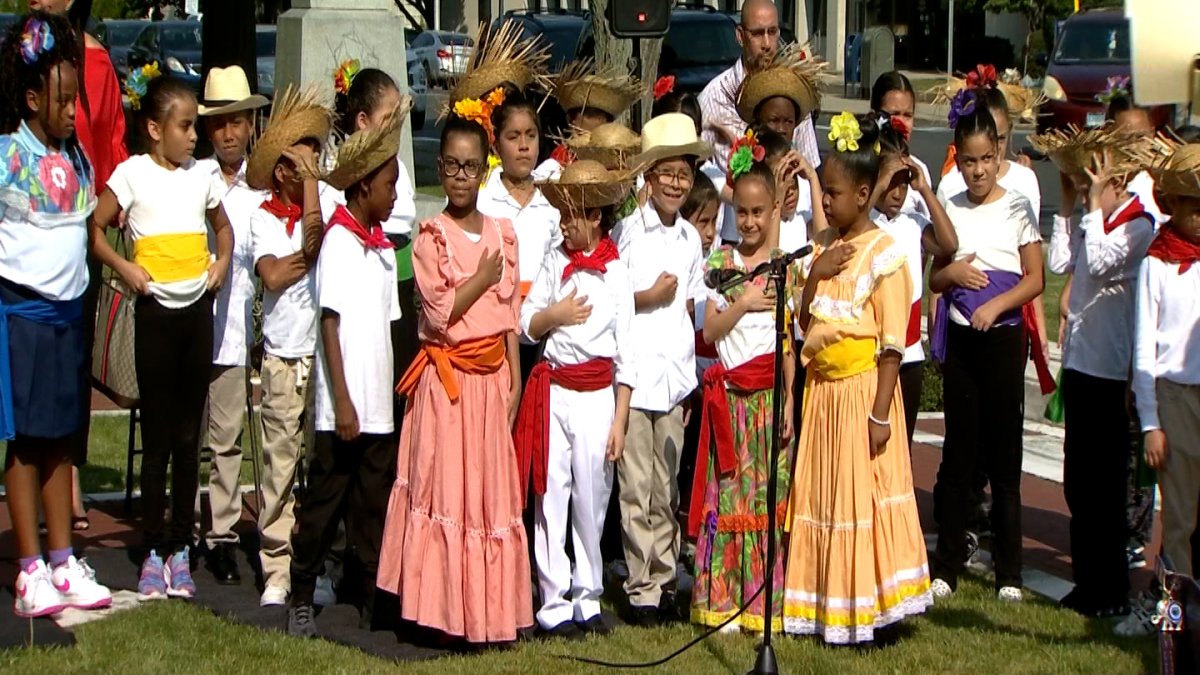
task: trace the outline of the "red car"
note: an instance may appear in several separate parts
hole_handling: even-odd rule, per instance
[[[1063,25],[1048,63],[1043,89],[1048,101],[1038,108],[1038,132],[1051,128],[1065,128],[1069,123],[1081,127],[1093,127],[1104,123],[1105,106],[1095,98],[1104,90],[1110,77],[1130,77],[1130,34],[1129,23],[1121,9],[1079,12],[1069,17]],[[1173,106],[1156,106],[1151,109],[1151,120],[1160,128],[1170,123],[1173,115]]]

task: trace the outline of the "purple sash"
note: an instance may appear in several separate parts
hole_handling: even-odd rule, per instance
[[[948,312],[952,306],[969,319],[977,309],[990,300],[1014,288],[1024,276],[1019,274],[1005,271],[986,271],[990,283],[982,289],[977,290],[955,287],[940,296],[931,343],[931,354],[934,360],[944,363],[949,321]],[[1019,325],[1022,320],[1022,310],[1018,307],[1000,315],[994,325],[998,326]]]

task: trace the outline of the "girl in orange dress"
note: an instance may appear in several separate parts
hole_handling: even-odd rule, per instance
[[[442,214],[420,224],[413,248],[414,273],[422,307],[418,330],[423,347],[398,386],[408,399],[399,446],[396,478],[390,497],[378,575],[378,587],[400,596],[401,618],[469,642],[509,642],[533,622],[528,546],[521,514],[522,501],[511,429],[522,392],[516,335],[520,303],[516,236],[511,221],[484,216],[476,210],[476,198],[487,163],[488,134],[481,125],[451,114],[442,133],[438,169],[449,202]]]
[[[911,282],[900,246],[869,220],[870,198],[879,170],[875,121],[843,113],[833,119],[829,138],[836,144],[824,167],[823,207],[831,227],[815,236],[816,258],[807,274],[799,315],[805,338],[800,357],[808,372],[790,504],[783,628],[791,634],[814,634],[833,644],[872,642],[876,630],[925,610],[932,602],[926,553],[915,502],[898,377],[911,303]]]

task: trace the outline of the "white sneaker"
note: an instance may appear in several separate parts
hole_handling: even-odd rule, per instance
[[[260,598],[260,606],[264,607],[271,606],[280,606],[286,604],[289,596],[289,590],[280,586],[267,585]]]
[[[1152,596],[1144,593],[1131,603],[1130,613],[1114,626],[1114,634],[1123,637],[1142,637],[1154,634],[1157,629],[1154,619],[1158,611],[1157,604]]]
[[[941,579],[935,579],[931,584],[930,589],[932,594],[935,598],[942,599],[948,598],[952,596],[954,592],[953,590],[947,582]]]
[[[1023,599],[1023,592],[1019,587],[1006,586],[999,589],[997,596],[1000,601],[1005,602],[1021,602]]]
[[[62,597],[62,601],[65,606],[80,609],[97,609],[110,606],[112,602],[112,594],[108,588],[96,582],[94,573],[90,567],[79,561],[72,554],[66,563],[55,568],[51,575],[54,587]]]
[[[322,575],[317,578],[314,589],[313,602],[314,606],[331,607],[336,604],[336,596],[332,581],[328,575]]]
[[[721,627],[718,632],[722,634],[741,634],[741,628],[739,622],[733,621]]]
[[[65,608],[62,597],[53,585],[50,572],[47,568],[44,561],[39,559],[30,570],[23,570],[19,573],[14,587],[16,599],[14,603],[14,612],[18,617],[27,618],[41,617],[59,613]]]

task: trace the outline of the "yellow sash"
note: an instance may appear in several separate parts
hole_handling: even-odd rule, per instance
[[[810,364],[823,379],[830,380],[844,379],[870,370],[876,367],[876,357],[877,351],[876,340],[872,338],[845,338],[824,348],[813,357]]]
[[[159,283],[167,283],[199,278],[211,265],[206,233],[187,233],[185,234],[168,234],[143,237],[136,240],[133,246],[133,261],[147,271],[153,281]]]

